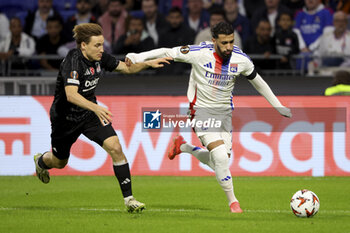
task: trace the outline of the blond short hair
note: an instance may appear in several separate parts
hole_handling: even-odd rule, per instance
[[[81,47],[81,43],[84,42],[88,44],[90,41],[92,36],[98,36],[103,35],[103,31],[100,25],[93,23],[85,23],[77,25],[76,25],[73,30],[74,35],[73,36],[76,41],[78,49],[79,48]]]

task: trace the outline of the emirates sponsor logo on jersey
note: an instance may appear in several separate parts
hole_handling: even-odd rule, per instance
[[[219,74],[213,73],[206,71],[205,73],[205,77],[210,79],[221,80],[227,80],[229,81],[235,78],[234,77],[233,75],[223,74]]]

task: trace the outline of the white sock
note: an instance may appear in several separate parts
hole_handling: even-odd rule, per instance
[[[233,189],[229,191],[225,191],[225,192],[228,202],[229,207],[233,202],[238,202],[238,201],[234,194],[234,190]]]
[[[196,147],[192,145],[185,143],[180,146],[181,151],[184,152],[189,153],[196,157],[198,160],[204,164],[208,165],[213,171],[214,169],[214,165],[210,158],[210,152],[207,150],[203,149],[199,147]]]
[[[116,166],[120,166],[128,163],[128,161],[124,160],[119,161],[113,162],[113,165]]]
[[[210,151],[210,155],[215,165],[215,172],[217,180],[220,185],[224,191],[226,195],[229,205],[233,202],[234,202],[238,201],[234,194],[234,192],[232,178],[229,168],[229,159],[227,153],[227,151],[225,145],[221,145],[217,147]]]

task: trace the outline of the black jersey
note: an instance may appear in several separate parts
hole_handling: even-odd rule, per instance
[[[276,31],[275,36],[276,53],[280,55],[287,56],[294,55],[292,54],[297,54],[299,51],[299,44],[297,35],[291,29],[289,30],[284,30],[280,29]]]
[[[64,59],[61,64],[56,83],[56,86],[54,98],[50,111],[50,117],[52,122],[61,121],[79,122],[87,118],[92,112],[71,103],[67,101],[65,90],[65,86],[70,85],[78,86],[78,93],[88,100],[97,103],[96,101],[95,90],[100,78],[102,77],[103,70],[111,71],[115,70],[119,63],[119,61],[114,57],[104,52],[100,61],[90,61],[84,57],[80,49],[72,49]]]

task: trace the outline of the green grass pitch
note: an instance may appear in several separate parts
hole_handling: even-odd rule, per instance
[[[133,191],[135,197],[146,204],[147,209],[142,214],[131,214],[126,212],[118,183],[113,176],[92,176],[80,177],[60,176],[52,177],[49,185],[42,184],[35,176],[19,177],[10,177],[2,176],[0,180],[0,233],[33,232],[37,233],[92,232],[125,233],[138,232],[142,233],[157,232],[178,233],[187,232],[221,232],[225,233],[250,232],[318,232],[345,233],[350,232],[350,177],[324,177],[320,178],[304,177],[234,177],[235,192],[245,213],[241,214],[230,214],[225,195],[216,181],[215,177],[169,177],[133,176]],[[315,217],[307,219],[298,218],[293,215],[288,204],[293,194],[298,190],[304,188],[314,191],[320,199],[320,210]]]

